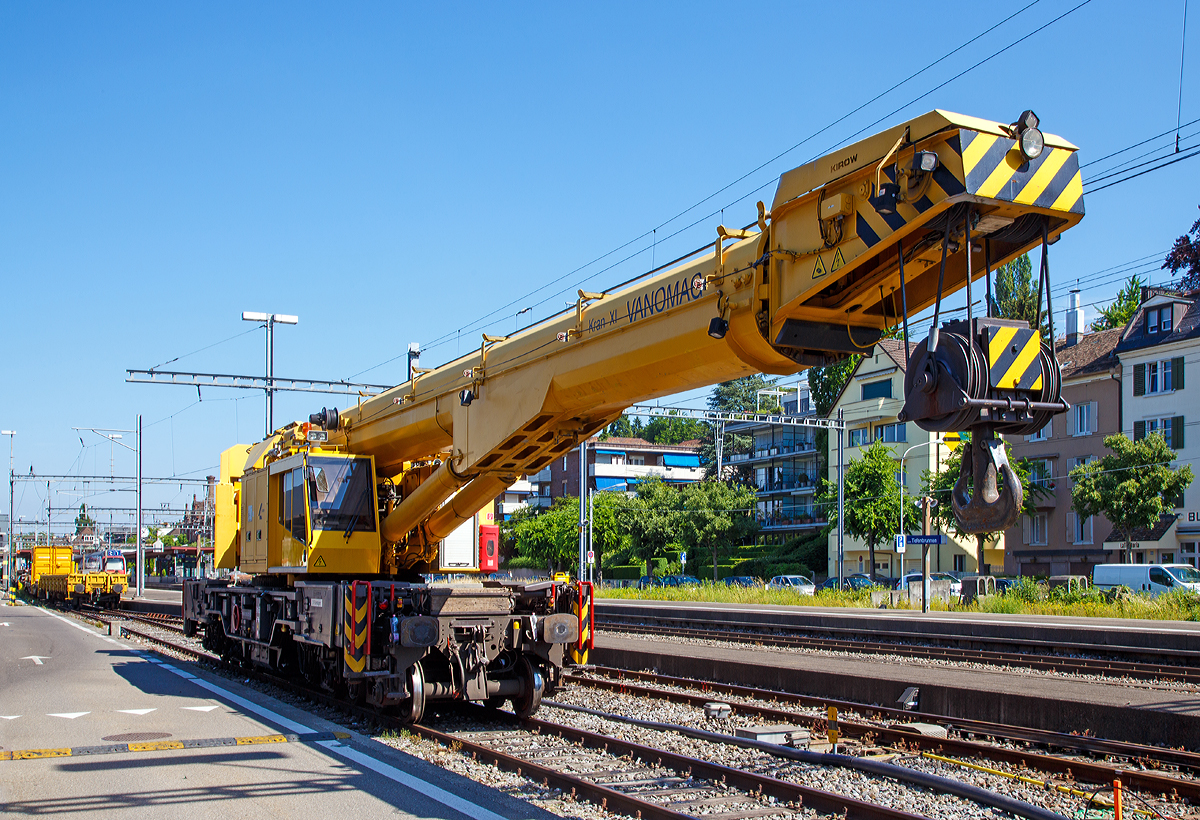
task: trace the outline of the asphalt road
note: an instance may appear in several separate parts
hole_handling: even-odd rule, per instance
[[[0,611],[0,815],[106,818],[155,816],[156,820],[198,820],[200,816],[234,818],[323,817],[479,818],[486,820],[553,817],[537,808],[346,730],[224,679],[196,673],[185,664],[174,664],[65,616],[29,606],[1,606]],[[122,744],[133,744],[130,751],[111,752]]]

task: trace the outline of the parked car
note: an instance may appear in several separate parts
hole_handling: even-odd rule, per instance
[[[962,589],[961,581],[948,573],[942,572],[934,572],[930,573],[930,580],[950,581],[950,591],[952,596],[960,596]],[[895,588],[899,590],[906,590],[910,581],[920,582],[922,579],[922,573],[908,573],[900,578],[896,583]]]
[[[666,583],[670,586],[689,586],[694,585],[698,586],[702,583],[697,577],[690,575],[674,575],[670,576],[666,576]]]
[[[724,579],[725,585],[729,587],[759,587],[763,586],[763,581],[759,578],[752,576],[731,576]]]
[[[640,578],[637,584],[638,589],[646,589],[655,586],[666,586],[664,576],[649,576],[647,575]]]
[[[770,589],[790,589],[801,595],[815,595],[816,589],[811,579],[801,575],[780,575],[772,578],[767,586]]]
[[[844,579],[842,588],[845,590],[857,590],[870,589],[875,586],[870,579],[870,578],[864,575],[854,575],[848,576]],[[835,575],[828,579],[816,587],[815,591],[818,592],[837,589],[837,579]]]
[[[1103,590],[1124,586],[1136,592],[1148,592],[1152,597],[1174,589],[1182,589],[1200,593],[1200,571],[1187,564],[1097,564],[1093,570],[1093,583],[1096,588]]]
[[[996,578],[996,590],[997,594],[1005,594],[1019,583],[1019,579],[1013,578]]]

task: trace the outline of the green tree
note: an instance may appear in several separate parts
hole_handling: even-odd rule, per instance
[[[75,517],[76,535],[80,535],[85,527],[89,527],[94,525],[94,520],[88,515],[86,505],[81,503],[78,515]]]
[[[636,496],[629,502],[624,519],[630,538],[631,555],[637,560],[646,563],[648,575],[654,575],[654,561],[665,552],[667,545],[678,540],[680,494],[676,488],[658,479],[651,479],[639,483],[636,488]]]
[[[572,497],[557,498],[549,509],[539,512],[532,512],[517,514],[510,526],[517,554],[522,557],[535,559],[551,569],[560,569],[573,566],[578,562],[579,539],[579,499]]]
[[[1126,282],[1115,298],[1108,306],[1101,309],[1099,317],[1091,323],[1092,331],[1101,331],[1114,328],[1124,327],[1137,311],[1141,301],[1141,290],[1144,283],[1139,275],[1133,275]]]
[[[682,511],[677,532],[680,541],[698,552],[702,549],[711,552],[713,565],[713,582],[717,581],[719,559],[729,554],[732,549],[753,540],[759,528],[753,514],[756,498],[754,491],[748,486],[712,480],[683,485],[679,494]]]
[[[925,493],[938,502],[931,512],[932,521],[962,540],[966,540],[973,536],[976,540],[978,572],[984,573],[984,553],[987,543],[997,541],[1002,532],[971,534],[963,530],[953,513],[951,493],[961,473],[962,459],[962,449],[954,449],[943,460],[937,472],[923,471],[922,478]],[[1006,454],[1022,486],[1023,494],[1023,514],[1036,515],[1036,499],[1051,494],[1049,488],[1032,482],[1028,463],[1025,459],[1015,460],[1012,454],[1010,442],[1005,441]],[[973,489],[973,479],[968,477],[968,488]],[[1003,488],[1003,479],[999,478],[997,484]],[[964,434],[964,447],[970,434]]]
[[[1191,483],[1194,475],[1189,464],[1177,469],[1170,466],[1177,456],[1161,435],[1156,432],[1135,442],[1120,433],[1106,436],[1103,443],[1112,452],[1102,458],[1074,468],[1069,475],[1074,484],[1072,491],[1072,507],[1078,516],[1103,515],[1124,536],[1124,550],[1128,561],[1134,533],[1137,529],[1150,529]]]
[[[862,453],[861,458],[850,461],[845,470],[845,531],[867,544],[871,568],[871,578],[875,579],[875,550],[879,545],[891,542],[899,526],[907,533],[919,525],[915,508],[908,503],[901,507],[899,483],[897,479],[898,466],[893,450],[877,440]],[[829,517],[832,526],[837,524],[837,485],[823,478],[819,498],[830,512]]]
[[[592,497],[591,508],[592,548],[595,553],[596,565],[601,565],[604,557],[624,549],[630,539],[622,520],[631,503],[624,492],[617,491],[595,492]]]
[[[1026,320],[1032,328],[1036,321],[1038,300],[1037,283],[1034,279],[1030,257],[1026,253],[1001,266],[995,272],[993,314],[1002,318]]]
[[[1187,233],[1177,238],[1162,267],[1176,273],[1183,271],[1184,275],[1179,285],[1182,290],[1187,291],[1200,287],[1200,219],[1198,219]]]
[[[764,412],[777,412],[780,407],[775,396],[763,396],[760,403],[757,390],[773,387],[777,380],[758,373],[718,384],[709,395],[707,402],[709,410],[720,412],[754,412],[760,408]],[[717,475],[716,452],[716,423],[706,425],[706,431],[701,441],[700,460],[705,469],[706,478],[724,478]],[[753,447],[753,436],[737,435],[728,432],[724,434],[723,464],[728,465],[731,454],[750,453]],[[747,484],[750,478],[747,466],[733,470],[735,479]]]
[[[645,426],[642,437],[653,443],[670,445],[692,440],[698,440],[703,437],[708,429],[708,425],[697,419],[688,418],[677,415],[677,411],[670,411],[668,416],[654,416]]]
[[[622,415],[614,422],[606,427],[599,436],[600,440],[605,440],[611,437],[634,437],[632,423],[630,417],[622,412]]]

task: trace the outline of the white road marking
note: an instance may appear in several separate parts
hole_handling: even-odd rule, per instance
[[[84,711],[86,712],[62,713],[48,713],[48,716],[58,717],[72,720],[91,713]]]
[[[219,705],[209,705],[207,706],[185,706],[180,708],[182,709],[203,712],[209,712],[218,708],[219,708]]]
[[[6,716],[0,715],[0,719],[11,720],[17,719],[18,718],[22,715]]]
[[[141,716],[157,710],[156,708],[148,708],[144,709],[115,710],[119,712]]]
[[[453,810],[476,820],[508,820],[504,816],[491,811],[479,805],[344,745],[337,741],[318,741],[318,745],[343,758],[384,776],[396,783],[428,797]],[[311,728],[290,719],[228,691],[208,681],[185,672],[170,664],[147,658],[152,662],[182,678],[191,680],[197,685],[246,711],[257,715],[295,733],[313,732]],[[72,626],[97,637],[107,637],[55,614],[42,609],[42,611]],[[50,715],[75,719],[89,712]],[[182,707],[196,709],[200,707]]]
[[[26,659],[34,661],[36,665],[44,665],[43,661],[51,658],[48,656],[26,656],[20,659],[24,660]]]
[[[11,626],[12,625],[8,622],[0,622],[0,626],[7,627]]]

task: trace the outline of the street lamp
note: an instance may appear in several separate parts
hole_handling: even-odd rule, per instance
[[[13,525],[14,503],[13,442],[16,434],[15,430],[0,430],[0,435],[8,436],[10,440],[10,508],[6,546],[6,551],[4,559],[5,585],[7,589],[11,590],[13,586],[12,582],[13,568]]]
[[[270,314],[259,312],[242,312],[242,320],[263,323],[266,330],[266,385],[265,389],[266,399],[266,437],[270,437],[274,430],[273,419],[273,396],[274,392],[273,383],[273,333],[275,324],[286,324],[293,325],[298,324],[298,317],[294,315],[280,314]]]

